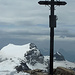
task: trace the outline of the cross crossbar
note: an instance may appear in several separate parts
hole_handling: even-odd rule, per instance
[[[41,5],[51,5],[50,10],[51,8],[51,15],[49,16],[49,20],[50,34],[50,62],[49,67],[50,65],[49,70],[49,75],[53,75],[53,62],[54,48],[54,27],[56,27],[56,15],[54,15],[54,9],[55,11],[54,6],[55,5],[60,5],[58,6],[62,5],[66,5],[67,3],[64,1],[56,1],[53,0],[49,1],[39,1],[38,3]]]
[[[55,1],[53,2],[49,1],[39,1],[38,3],[41,5],[65,5],[68,4],[64,1]]]

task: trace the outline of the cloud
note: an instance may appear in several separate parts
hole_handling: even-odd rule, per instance
[[[34,1],[26,0],[28,1],[22,0],[15,0],[17,1],[13,0],[6,0],[8,1],[2,0],[4,1],[0,0],[0,10],[1,8],[0,17],[0,21],[4,22],[8,22],[15,23],[17,21],[29,21],[33,23],[33,24],[37,24],[39,19],[39,23],[42,22],[40,23],[44,22],[45,23],[46,22],[44,17],[46,17],[46,13],[48,13],[46,11],[42,13],[40,10],[42,10],[38,8],[41,6],[38,5],[38,1],[32,0]]]
[[[47,37],[48,35],[49,37],[49,28],[44,25],[45,26],[41,25],[40,26],[38,25],[34,25],[36,26],[26,23],[28,22],[20,22],[22,21],[18,22],[19,23],[22,25],[15,25],[11,23],[10,25],[10,23],[0,22],[1,25],[0,26],[1,26],[0,31],[0,36],[1,34],[0,38],[9,38],[16,39],[14,38],[19,39],[25,39],[23,40],[30,39],[28,40],[32,39],[30,40],[37,40],[35,41],[40,40],[40,41],[44,40],[48,40]],[[27,24],[28,24],[28,25],[27,26]],[[36,38],[37,39],[35,39],[35,38]]]
[[[74,3],[75,1],[73,0],[69,1],[71,0],[65,0],[67,3],[67,5],[58,7],[56,7],[56,13],[58,17],[59,23],[64,23],[66,25],[74,25],[75,24],[74,20],[75,14],[74,16],[75,12],[75,9],[74,11],[75,4]]]
[[[65,37],[70,37],[71,39],[71,37],[75,38],[75,25],[62,25],[62,24],[58,26],[55,30],[55,35],[57,35]]]
[[[50,38],[49,37],[50,32],[49,23],[49,16],[50,12],[49,10],[50,8],[46,6],[47,7],[39,5],[38,2],[40,0],[0,0],[0,11],[1,9],[0,14],[0,39],[2,44],[6,42],[7,42],[11,43],[10,42],[18,44],[22,44],[29,42],[34,42],[41,46],[42,44],[42,48],[44,46],[47,48],[48,47]],[[58,41],[65,41],[63,40],[68,41],[66,40],[74,41],[75,39],[75,20],[74,22],[75,14],[74,16],[75,12],[74,8],[75,6],[75,0],[66,0],[67,4],[68,5],[62,6],[58,6],[56,7],[55,5],[55,13],[58,17],[57,23],[57,27],[55,29],[55,40]],[[4,39],[6,40],[3,40]]]
[[[0,17],[0,21],[5,22],[9,22],[10,24],[10,22],[15,24],[16,22],[21,21],[25,21],[26,22],[27,21],[35,25],[38,24],[46,24],[47,26],[48,22],[49,8],[47,7],[42,6],[41,4],[41,7],[38,3],[39,0],[35,1],[37,0],[30,0],[32,1],[28,0],[27,1],[25,0],[15,0],[17,1],[13,0],[6,0],[8,1],[4,0],[0,0],[0,10],[1,8]],[[70,1],[71,0],[66,0],[67,4],[67,5],[59,7],[55,7],[56,11],[55,11],[58,17],[58,22],[63,24],[63,23],[68,25],[69,23],[70,25],[73,24],[71,25],[75,24],[74,21],[74,12],[75,14],[74,5],[75,7],[74,3],[75,1],[74,0]]]

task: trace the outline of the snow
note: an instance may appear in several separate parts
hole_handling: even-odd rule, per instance
[[[54,60],[54,68],[60,67],[71,68],[75,68],[75,63],[67,61],[68,60],[62,61],[58,61]],[[50,59],[49,56],[44,56],[44,60],[46,61]]]
[[[12,71],[0,71],[0,75],[30,75],[30,74],[22,72],[18,73],[15,71],[10,72]]]
[[[30,43],[23,45],[19,45],[9,44],[1,49],[0,52],[0,62],[1,60],[0,65],[0,75],[30,75],[27,73],[21,73],[23,72],[19,73],[16,73],[16,71],[15,66],[16,66],[20,65],[20,61],[25,60],[26,61],[25,57],[24,59],[24,54],[25,54],[29,51],[35,49],[35,47],[32,49],[30,49]],[[35,69],[39,69],[46,70],[46,65],[40,63],[36,63],[33,67],[31,64],[27,64],[28,67],[33,70]],[[38,51],[34,51],[34,55],[35,54],[39,55],[40,53],[40,52],[37,48],[36,50]],[[36,54],[36,52],[37,52],[37,53]]]
[[[46,68],[47,66],[43,64],[39,63],[36,63],[33,67],[31,64],[27,64],[28,67],[29,65],[29,68],[33,70],[37,69],[46,70]]]
[[[20,62],[19,61],[17,58],[13,58],[13,60],[11,60],[9,59],[2,62],[0,62],[0,75],[29,75],[31,74],[21,72],[19,73],[18,74],[15,68],[15,66],[19,65]]]
[[[27,73],[21,73],[23,72],[17,73],[15,67],[15,66],[19,65],[21,60],[25,59],[24,58],[24,54],[31,49],[29,48],[30,44],[30,43],[27,44],[19,46],[21,45],[19,45],[9,44],[1,49],[0,52],[0,62],[1,60],[0,65],[0,75],[30,75]]]
[[[18,58],[13,58],[13,60],[11,60],[9,59],[2,62],[0,62],[0,72],[2,70],[6,71],[6,70],[10,71],[14,71],[16,69],[14,69],[17,64],[18,66],[20,62],[18,62],[20,61],[16,59]]]
[[[18,45],[10,44],[4,47],[0,50],[0,75],[29,75],[31,74],[21,72],[19,73],[16,72],[15,66],[20,65],[20,61],[25,60],[26,61],[25,57],[24,59],[24,54],[31,50],[30,47],[30,43],[23,45]],[[66,60],[64,61],[58,61],[54,60],[54,68],[56,68],[60,66],[60,67],[71,68],[69,67],[75,68],[75,63],[70,62]],[[45,61],[49,61],[50,57],[49,59],[49,56],[44,56],[44,63],[43,64],[39,63],[36,63],[33,67],[31,64],[27,63],[27,65],[30,69],[34,70],[35,69],[39,69],[46,70],[46,68],[48,65],[47,63],[45,66]],[[37,52],[37,55],[39,55],[40,51],[37,49],[36,48]],[[58,52],[57,53],[58,55],[62,55]],[[36,50],[35,53],[36,55]]]
[[[75,68],[75,63],[70,62],[66,60],[67,61],[55,61],[54,64],[54,68],[61,67],[69,68],[72,67],[70,68]]]
[[[49,61],[50,57],[51,56],[44,56],[44,60],[47,60],[48,59]]]
[[[25,53],[30,50],[29,47],[30,42],[29,44],[28,42],[28,44],[20,46],[21,45],[18,45],[10,44],[6,46],[1,49],[0,54],[1,55],[5,57],[14,57],[23,58],[24,57],[24,53]]]
[[[61,55],[58,51],[57,54],[61,56]]]

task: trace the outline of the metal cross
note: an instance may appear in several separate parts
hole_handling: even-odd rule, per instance
[[[54,6],[56,5],[60,5],[58,6],[62,5],[66,5],[67,3],[64,1],[56,1],[52,0],[50,1],[39,1],[38,3],[41,5],[50,5],[51,7],[51,11],[49,16],[49,20],[50,34],[50,63],[49,67],[50,65],[49,71],[49,75],[53,75],[53,62],[54,48],[54,27],[56,27],[56,18],[57,18],[55,14],[54,16]]]

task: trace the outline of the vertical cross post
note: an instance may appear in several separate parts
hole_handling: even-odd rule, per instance
[[[49,23],[49,26],[50,26],[50,74],[53,75],[53,56],[54,54],[53,53],[54,53],[54,25],[53,24],[54,23],[54,20],[52,20],[54,16],[54,4],[53,3],[54,3],[54,0],[51,0],[52,3],[52,5],[51,5],[51,13],[50,13],[51,15],[50,16],[51,16],[51,18],[49,17],[50,22],[51,21],[51,23]],[[51,20],[50,19],[51,19]],[[53,26],[52,25],[53,25]]]
[[[56,27],[56,15],[54,15],[54,6],[57,5],[66,5],[67,3],[63,1],[56,1],[52,0],[50,1],[39,1],[38,3],[41,5],[51,5],[51,8],[50,6],[51,11],[49,16],[49,20],[50,34],[50,63],[49,67],[50,65],[49,71],[49,75],[53,75],[53,62],[54,48],[54,27]]]

